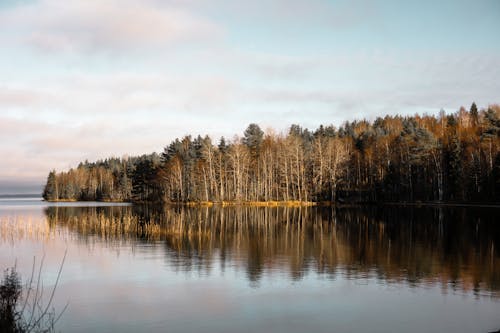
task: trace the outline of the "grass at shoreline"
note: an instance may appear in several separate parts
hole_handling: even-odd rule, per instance
[[[193,207],[198,206],[206,207],[217,206],[227,207],[228,206],[244,206],[267,207],[280,207],[285,206],[289,207],[310,206],[327,205],[331,205],[334,203],[328,202],[297,201],[192,201],[188,202],[165,202],[162,204],[171,205],[176,205]],[[43,200],[51,203],[80,202],[87,202],[83,201],[74,199],[60,199],[56,200]],[[92,200],[91,202],[116,203],[130,203],[129,201],[109,200],[102,200],[96,201]],[[134,203],[153,203],[151,202],[131,202]]]
[[[232,206],[241,206],[264,207],[290,207],[313,206],[317,206],[319,203],[307,201],[203,201],[199,202],[188,202],[183,204],[187,206],[200,206],[204,207],[219,206],[225,207]],[[172,204],[177,204],[176,202]]]
[[[320,201],[319,202],[290,200],[291,201],[201,201],[179,202],[135,202],[115,200],[84,201],[73,199],[62,199],[58,200],[43,200],[52,203],[91,202],[114,203],[157,204],[163,204],[169,206],[205,207],[211,207],[213,206],[224,207],[290,207],[337,206],[342,207],[349,206],[372,205],[401,206],[412,206],[416,207],[423,206],[446,207],[481,207],[500,208],[500,203],[460,202],[422,202],[418,201],[412,202],[362,202],[356,201],[350,202],[346,201],[342,202]]]

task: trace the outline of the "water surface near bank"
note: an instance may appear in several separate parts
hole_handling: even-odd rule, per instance
[[[187,207],[165,208],[95,203],[48,203],[33,200],[0,200],[0,265],[5,268],[16,262],[23,276],[29,276],[34,255],[39,260],[45,255],[43,274],[47,290],[53,284],[64,250],[68,251],[60,284],[57,289],[55,307],[61,310],[69,300],[68,309],[56,327],[63,332],[111,331],[226,332],[272,331],[277,332],[356,332],[360,331],[381,332],[395,331],[418,332],[485,332],[500,329],[500,245],[500,211],[494,208],[372,207],[321,208],[313,207]]]

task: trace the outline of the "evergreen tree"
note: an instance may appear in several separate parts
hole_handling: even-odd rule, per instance
[[[44,188],[43,195],[42,195],[45,200],[50,201],[54,201],[59,199],[59,195],[58,190],[56,173],[55,170],[54,170],[49,173],[46,184]]]
[[[500,134],[500,118],[496,112],[492,108],[488,108],[487,112],[485,114],[485,120],[487,121],[485,130],[483,135],[487,137],[498,137]]]
[[[156,201],[160,199],[159,186],[158,182],[156,180],[158,161],[154,155],[144,155],[137,162],[132,178],[132,199],[136,201]]]
[[[477,126],[479,123],[479,116],[477,107],[475,103],[473,102],[470,108],[470,112],[471,124],[473,126]]]
[[[247,128],[244,133],[243,143],[252,151],[257,153],[262,143],[264,134],[263,132],[257,124],[251,123]]]
[[[76,169],[58,173],[50,171],[42,196],[47,200],[74,199],[78,200],[169,201],[178,202],[195,201],[322,200],[349,199],[361,201],[392,200],[461,200],[490,201],[499,195],[498,182],[500,178],[500,106],[492,105],[486,110],[478,111],[474,102],[468,112],[464,107],[453,114],[446,115],[443,110],[438,117],[416,115],[412,117],[386,116],[371,122],[364,120],[344,123],[338,130],[333,126],[320,126],[315,132],[293,124],[285,135],[265,134],[257,124],[250,124],[245,131],[242,139],[235,138],[234,142],[227,142],[223,136],[216,147],[208,137],[197,136],[193,141],[190,136],[174,140],[165,147],[161,155],[153,154],[120,159],[116,158],[80,163]]]
[[[223,154],[225,154],[229,148],[226,142],[226,140],[223,135],[220,139],[218,146],[219,151]]]

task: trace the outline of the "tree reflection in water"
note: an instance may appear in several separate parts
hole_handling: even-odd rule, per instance
[[[97,242],[112,246],[119,244],[143,242],[155,246],[164,246],[167,261],[179,270],[209,272],[216,262],[223,271],[227,264],[240,267],[245,270],[250,281],[257,282],[265,272],[286,272],[294,279],[299,279],[312,270],[330,279],[340,274],[349,279],[375,278],[385,283],[405,283],[411,286],[440,284],[445,293],[449,288],[479,295],[486,293],[496,297],[500,296],[500,227],[497,222],[500,216],[500,210],[491,208],[457,208],[351,207],[345,208],[291,207],[190,207],[125,206],[121,207],[48,207],[45,212],[51,228],[65,228],[80,240],[90,243]]]

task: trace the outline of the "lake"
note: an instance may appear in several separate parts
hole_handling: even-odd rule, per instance
[[[225,207],[171,208],[93,203],[71,203],[49,204],[35,198],[25,199],[0,199],[0,267],[4,269],[15,265],[25,281],[30,276],[34,257],[38,265],[43,257],[42,278],[46,295],[54,284],[65,250],[67,254],[53,302],[56,311],[68,306],[56,327],[57,331],[68,332],[342,332],[488,332],[500,329],[500,208],[408,207],[389,206],[379,207],[303,208]]]

